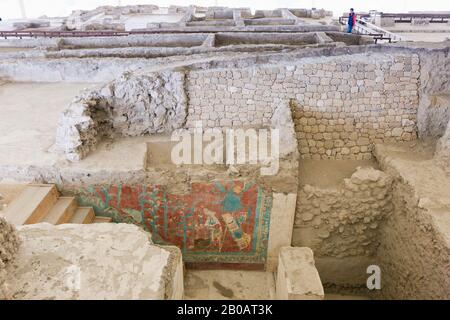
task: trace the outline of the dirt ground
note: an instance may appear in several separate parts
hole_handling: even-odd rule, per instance
[[[13,199],[19,195],[26,186],[26,184],[8,184],[4,183],[6,184],[0,184],[0,194],[2,198],[0,201],[0,203],[3,203],[4,205],[8,205]]]
[[[27,48],[11,47],[0,47],[0,53],[6,52],[10,52],[25,51],[31,50],[33,48]]]
[[[211,299],[220,300],[238,299],[239,300],[262,300],[275,298],[275,282],[274,275],[269,272],[260,271],[214,270],[187,270],[185,277],[185,298],[189,300]]]
[[[300,185],[302,186],[307,184],[324,188],[332,187],[336,187],[341,183],[344,178],[348,178],[355,172],[357,167],[372,167],[378,170],[378,166],[375,160],[319,160],[321,161],[301,159],[299,167],[299,177]]]
[[[56,130],[60,113],[82,89],[90,86],[83,83],[6,83],[0,86],[0,114],[8,116],[0,116],[0,164],[16,164],[39,163],[49,165],[54,161],[54,155],[47,152],[55,142]]]
[[[190,300],[210,299],[221,300],[263,300],[275,298],[275,275],[270,272],[259,271],[229,270],[187,270],[185,277],[185,299]],[[346,295],[326,293],[325,300],[368,300],[369,298],[362,296]]]

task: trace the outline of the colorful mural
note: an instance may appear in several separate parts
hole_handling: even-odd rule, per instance
[[[111,216],[115,222],[135,223],[150,231],[154,242],[160,244],[170,244],[178,246],[182,251],[185,262],[244,263],[265,263],[269,230],[271,202],[270,193],[253,183],[233,182],[216,182],[214,183],[194,183],[189,194],[180,195],[167,193],[159,186],[129,186],[125,185],[93,186],[76,191],[79,200],[82,205],[93,206],[97,215]]]

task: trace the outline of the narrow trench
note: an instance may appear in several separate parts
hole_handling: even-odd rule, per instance
[[[320,246],[314,246],[319,248],[315,254],[317,267],[319,271],[319,275],[323,274],[322,279],[325,292],[325,299],[342,300],[361,300],[372,299],[361,283],[356,284],[354,277],[361,279],[361,275],[342,272],[339,269],[347,268],[359,272],[363,271],[361,264],[361,259],[356,259],[351,256],[335,259],[328,257],[327,253],[333,256],[335,252],[329,252],[332,250],[323,250],[324,246],[332,246],[333,244],[327,244]],[[358,167],[365,168],[372,168],[379,171],[379,166],[376,160],[336,160],[332,159],[328,160],[319,160],[301,159],[299,165],[299,189],[307,188],[311,187],[316,188],[325,195],[328,190],[330,193],[329,198],[341,190],[344,179],[348,179],[356,172]],[[310,220],[311,211],[306,206],[302,206],[296,209],[296,216],[309,217],[302,220],[306,223],[311,222],[314,228],[321,229],[323,224],[330,222],[329,216],[339,215],[341,212],[341,207],[334,208],[332,207],[325,211],[321,207],[322,215],[318,216],[316,215]],[[307,237],[302,237],[298,238],[294,236],[293,242],[295,246],[302,246],[307,244],[312,246],[316,243],[317,238],[308,239]],[[317,234],[324,241],[333,241],[332,236]],[[320,256],[320,251],[324,251],[324,257]],[[320,200],[327,201],[327,196]],[[299,232],[302,232],[303,228],[299,228]],[[340,246],[340,239],[336,245]],[[299,227],[297,223],[294,228]],[[322,202],[319,207],[323,206]],[[344,193],[343,197],[347,197]]]

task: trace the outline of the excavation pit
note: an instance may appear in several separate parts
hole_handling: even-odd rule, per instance
[[[263,44],[274,44],[297,45],[305,45],[318,43],[313,33],[307,34],[299,34],[301,33],[294,34],[285,34],[263,33],[256,34],[250,35],[241,33],[229,34],[217,34],[215,38],[215,42],[216,46],[241,45],[245,44],[247,45],[254,44],[252,45]]]
[[[0,192],[7,209],[28,183],[43,184],[66,200],[75,198],[77,206],[92,208],[95,219],[135,225],[129,231],[144,230],[143,243],[151,236],[152,250],[171,256],[158,246],[176,245],[176,256],[187,266],[185,298],[266,299],[276,297],[275,287],[286,288],[288,298],[310,298],[297,275],[302,273],[290,261],[301,259],[316,276],[314,298],[391,299],[449,299],[450,132],[448,98],[448,44],[373,44],[373,37],[343,34],[327,22],[328,16],[325,10],[291,10],[257,11],[253,17],[247,10],[173,8],[170,14],[184,17],[179,21],[156,22],[141,32],[158,31],[151,34],[98,37],[7,40],[2,44],[0,66],[0,98],[2,102],[0,122]],[[272,155],[272,142],[278,141],[277,170],[268,174],[260,170],[269,163],[204,163],[205,143],[187,148],[191,163],[175,163],[172,152],[179,144],[171,138],[174,132],[190,133],[192,138],[199,127],[202,133],[209,130],[279,130],[279,139],[268,140],[268,153]],[[129,16],[129,23],[142,26],[143,18],[157,13],[155,8],[135,7],[107,13]],[[367,280],[374,265],[382,270],[381,290],[368,290]],[[31,226],[29,232],[59,236],[66,227]],[[182,274],[182,262],[166,261],[164,275]],[[179,282],[168,291],[155,286],[155,298],[167,298],[184,286]],[[274,278],[280,266],[280,252],[284,250],[302,252],[282,261],[281,278]],[[90,21],[90,13],[73,13],[73,18],[83,17]],[[283,278],[299,284],[289,289]],[[113,235],[115,225],[108,225],[104,230]],[[245,143],[245,156],[248,160],[250,143]],[[202,155],[202,161],[195,162],[196,151]],[[92,237],[102,228],[92,228]],[[260,278],[257,290],[251,285]],[[72,225],[74,235],[81,229]]]

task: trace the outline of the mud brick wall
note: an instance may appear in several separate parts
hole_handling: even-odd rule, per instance
[[[373,143],[388,141],[408,141],[416,138],[416,118],[418,102],[419,57],[414,54],[378,54],[371,54],[301,59],[290,65],[282,64],[232,69],[197,70],[189,72],[186,78],[186,88],[189,101],[186,127],[193,127],[196,121],[202,121],[204,127],[226,127],[261,126],[269,124],[273,111],[281,102],[290,101],[294,107],[296,128],[300,151],[303,158],[331,159],[365,159],[371,157],[371,147]]]

